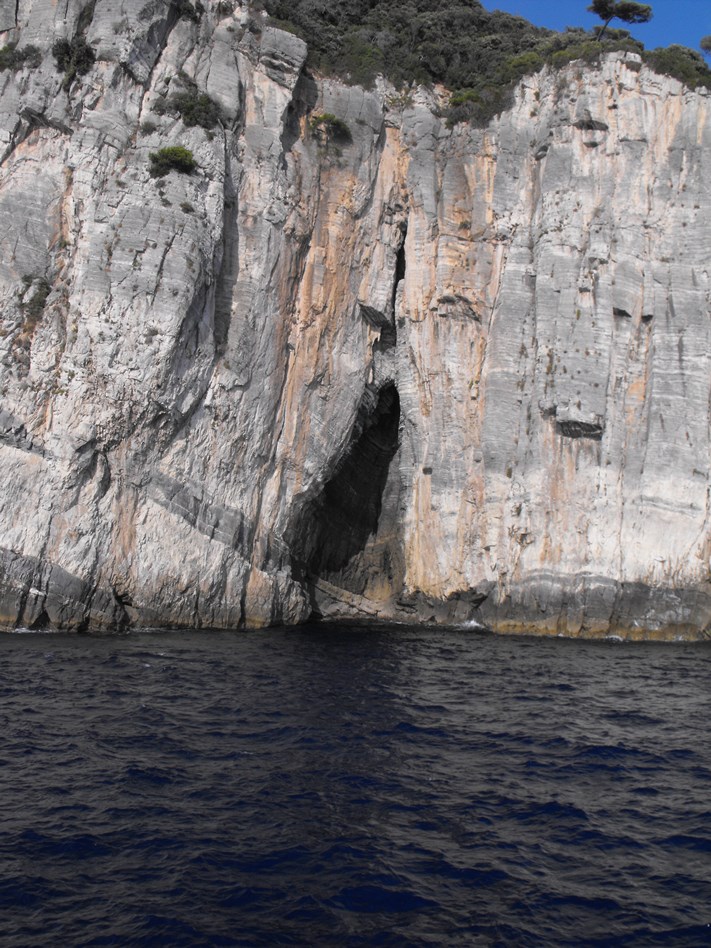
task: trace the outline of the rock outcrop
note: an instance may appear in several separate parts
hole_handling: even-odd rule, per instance
[[[134,626],[234,627],[301,622],[311,615],[403,621],[473,622],[497,629],[582,635],[703,636],[711,623],[710,527],[711,349],[711,97],[651,72],[632,54],[611,54],[599,69],[576,65],[524,79],[512,107],[483,130],[445,126],[436,92],[367,90],[308,75],[305,43],[289,33],[250,24],[248,12],[230,4],[124,0],[120,3],[0,2],[0,42],[39,48],[42,62],[0,75],[0,625],[76,629]],[[221,107],[222,122],[212,129],[184,125],[170,102],[185,87],[207,94]],[[81,37],[97,59],[83,76],[59,73],[51,52],[55,39]],[[188,147],[199,165],[194,173],[151,178],[149,154],[169,144]]]

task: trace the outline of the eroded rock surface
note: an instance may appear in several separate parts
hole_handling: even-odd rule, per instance
[[[231,627],[301,622],[312,614],[413,621],[480,622],[499,630],[598,635],[700,636],[711,624],[709,493],[711,366],[709,255],[711,208],[709,95],[651,73],[633,55],[614,54],[597,70],[546,72],[522,82],[513,108],[482,130],[444,125],[435,93],[398,94],[384,86],[372,92],[307,75],[303,41],[273,28],[249,29],[247,10],[211,2],[187,17],[184,5],[142,0],[56,5],[46,0],[0,6],[0,41],[39,47],[42,66],[0,76],[0,624],[74,629],[157,625]],[[219,103],[224,121],[212,130],[185,126],[169,103],[188,81]],[[56,69],[51,44],[80,34],[96,52],[95,66],[70,82]],[[192,149],[198,170],[151,179],[148,154],[172,143]],[[312,119],[328,112],[348,124],[347,137]]]

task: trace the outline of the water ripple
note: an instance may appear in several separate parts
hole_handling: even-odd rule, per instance
[[[708,795],[711,760],[706,730],[711,703],[709,646],[517,640],[430,629],[365,630],[333,627],[246,634],[206,633],[72,637],[31,634],[0,637],[3,739],[0,749],[4,833],[0,834],[2,945],[189,945],[697,945],[711,942],[711,840]]]

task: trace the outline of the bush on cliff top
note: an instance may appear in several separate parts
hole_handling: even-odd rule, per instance
[[[644,53],[643,57],[646,64],[657,73],[672,76],[691,88],[703,87],[711,88],[711,70],[707,67],[703,56],[694,50],[678,45],[672,45],[665,48],[658,48]]]
[[[643,45],[631,37],[628,31],[607,28],[601,40],[597,32],[571,28],[562,34],[536,27],[520,17],[485,10],[477,0],[332,0],[327,5],[320,0],[264,0],[264,5],[275,25],[286,26],[308,41],[310,66],[322,73],[335,75],[365,86],[371,86],[377,73],[382,73],[398,85],[405,83],[440,83],[470,98],[452,104],[448,117],[451,122],[468,119],[484,123],[510,103],[512,90],[521,77],[548,64],[555,68],[577,59],[593,63],[604,53],[623,49],[643,53]],[[692,87],[711,83],[711,72],[698,55],[679,46],[644,54],[647,62],[654,70],[675,76]]]
[[[521,18],[498,12],[489,13],[475,0],[347,0],[333,0],[327,5],[315,0],[264,0],[268,14],[284,22],[290,22],[308,42],[310,64],[319,71],[354,78],[357,72],[362,83],[370,84],[378,72],[383,72],[395,82],[440,82],[451,88],[471,86],[475,79],[486,74],[502,59],[531,49],[551,32],[536,27]]]

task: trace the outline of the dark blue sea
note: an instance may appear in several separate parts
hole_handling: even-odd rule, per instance
[[[176,946],[711,945],[711,644],[633,644],[499,637],[426,628],[373,630],[316,626],[254,633],[159,632],[110,636],[70,636],[31,633],[0,636],[0,943],[4,946],[155,945]]]

